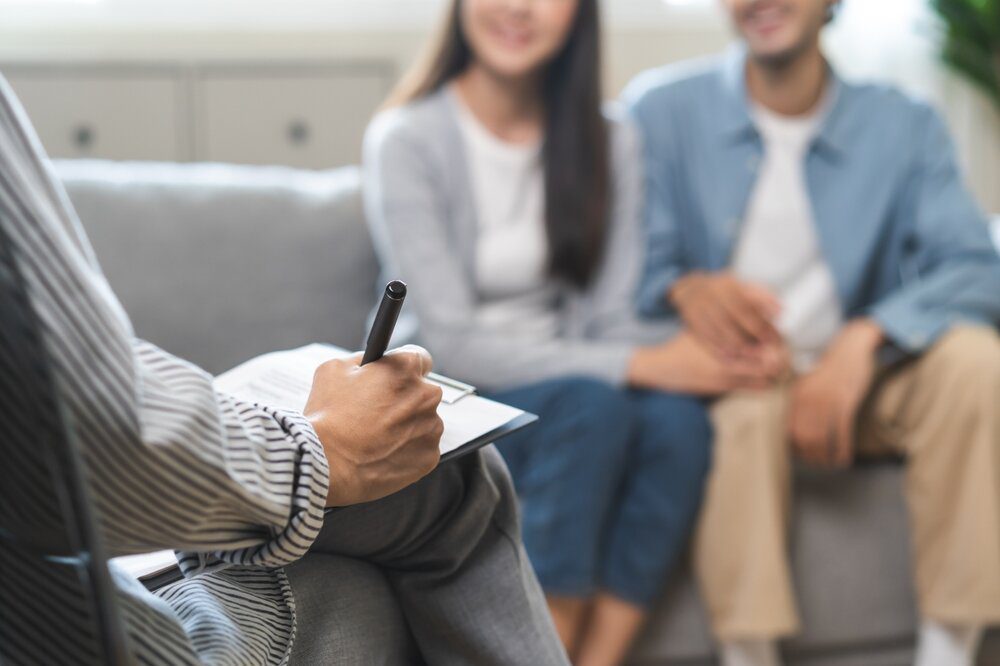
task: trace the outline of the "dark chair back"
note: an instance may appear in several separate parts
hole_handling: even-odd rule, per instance
[[[98,535],[79,453],[73,442],[73,429],[66,410],[62,407],[36,314],[29,300],[15,250],[0,223],[0,665],[131,664],[106,558]]]

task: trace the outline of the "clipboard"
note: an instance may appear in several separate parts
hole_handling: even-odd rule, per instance
[[[331,345],[313,344],[295,349],[270,353],[254,358],[215,378],[215,389],[241,400],[299,413],[307,401],[316,367],[330,359],[350,356],[351,352]],[[475,450],[530,425],[538,420],[537,416],[505,404],[479,396],[474,386],[432,372],[425,379],[442,387],[442,398],[437,411],[446,425],[440,444],[441,461],[446,461]]]
[[[460,447],[442,455],[440,459],[441,463],[460,457],[493,443],[509,435],[535,424],[540,418],[531,412],[524,412],[505,424],[467,443]]]
[[[473,439],[461,446],[442,455],[440,459],[442,463],[462,456],[501,439],[509,435],[532,425],[539,420],[538,416],[530,412],[522,411],[519,415],[496,428]],[[475,386],[432,372],[426,376],[426,380],[436,384],[443,389],[442,404],[449,405],[459,404],[462,400],[471,396],[478,396],[478,391]]]

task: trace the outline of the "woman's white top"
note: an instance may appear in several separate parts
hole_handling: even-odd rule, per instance
[[[516,144],[503,141],[484,126],[452,90],[457,102],[459,123],[464,141],[478,224],[475,254],[475,283],[481,301],[476,315],[480,324],[519,337],[554,339],[558,334],[557,289],[548,272],[549,252],[545,221],[544,171],[540,143]]]

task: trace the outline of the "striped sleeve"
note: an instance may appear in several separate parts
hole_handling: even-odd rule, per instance
[[[160,506],[155,513],[176,522],[176,537],[166,546],[184,550],[179,559],[186,573],[205,569],[213,562],[274,567],[283,566],[305,555],[322,525],[328,480],[328,470],[322,448],[310,424],[301,415],[280,412],[214,393],[210,375],[144,341],[134,341],[140,428],[143,454],[156,467],[165,471],[174,484],[170,505]],[[128,550],[148,550],[149,543],[128,543],[138,535],[135,531],[118,537]],[[151,540],[164,526],[154,525]]]
[[[38,316],[56,380],[82,454],[106,544],[114,555],[169,548],[200,554],[181,557],[188,571],[203,569],[212,562],[277,567],[304,555],[321,528],[329,475],[324,452],[312,427],[302,418],[215,394],[209,374],[135,337],[125,315],[100,272],[60,183],[53,177],[38,142],[5,82],[0,76],[0,219],[27,282],[29,297]]]

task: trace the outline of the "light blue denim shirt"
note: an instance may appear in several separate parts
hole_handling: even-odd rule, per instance
[[[957,321],[992,323],[1000,321],[1000,258],[990,241],[986,221],[963,184],[946,129],[934,110],[889,87],[846,83],[832,74],[833,102],[805,158],[806,179],[819,239],[847,317],[869,315],[881,324],[890,340],[908,352],[920,352]],[[724,270],[730,262],[764,150],[751,115],[745,87],[745,53],[737,48],[720,57],[658,69],[640,75],[623,93],[645,141],[647,259],[638,299],[640,312],[649,318],[677,316],[665,297],[671,284],[690,270]]]

